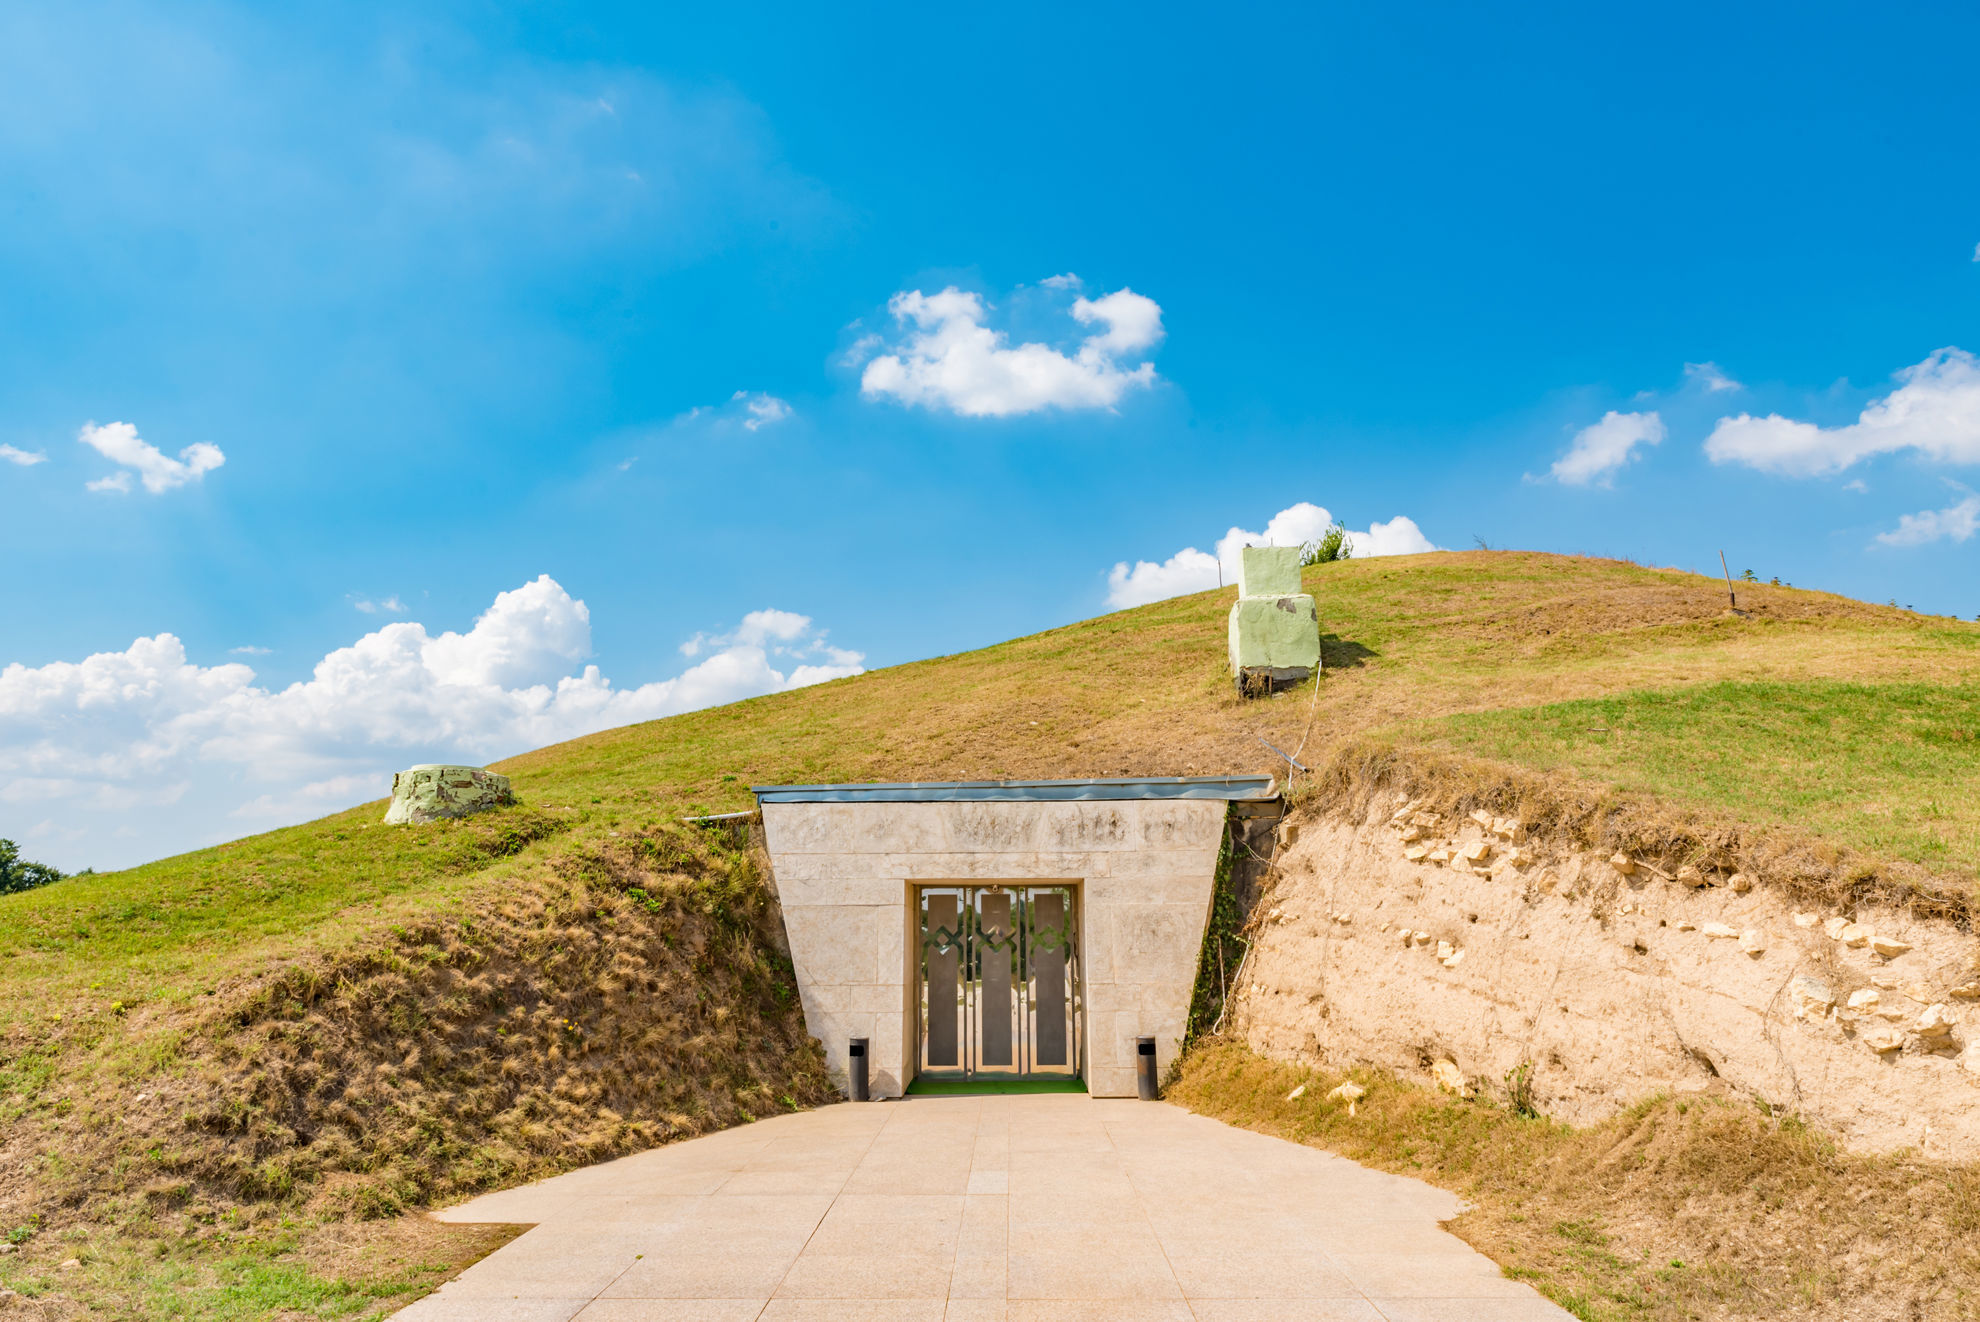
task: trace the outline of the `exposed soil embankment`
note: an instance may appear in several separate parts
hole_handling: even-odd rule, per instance
[[[100,1064],[15,1124],[0,1145],[0,1224],[139,1221],[162,1230],[211,1222],[217,1208],[302,1208],[377,1216],[491,1186],[512,1183],[834,1097],[815,1042],[807,1036],[769,890],[750,855],[673,831],[567,850],[543,870],[451,916],[381,932],[370,947],[282,969],[219,993],[209,1006],[122,1023],[92,1045]]]
[[[1696,848],[1695,861],[1614,851],[1583,825],[1536,835],[1523,821],[1447,797],[1439,805],[1384,786],[1297,814],[1298,835],[1280,850],[1274,883],[1252,916],[1253,947],[1225,1029],[1269,1057],[1338,1066],[1362,1063],[1502,1095],[1526,1081],[1538,1111],[1575,1124],[1593,1124],[1652,1094],[1731,1089],[1805,1118],[1858,1151],[1912,1148],[1924,1155],[1965,1160],[1980,1157],[1980,948],[1959,905],[1888,885],[1850,885],[1840,871],[1825,885],[1740,864],[1738,848]]]

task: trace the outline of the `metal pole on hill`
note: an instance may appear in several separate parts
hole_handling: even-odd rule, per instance
[[[1728,588],[1729,609],[1737,610],[1736,597],[1730,577],[1729,570],[1722,548],[1719,552],[1722,562],[1722,571],[1725,576]]]

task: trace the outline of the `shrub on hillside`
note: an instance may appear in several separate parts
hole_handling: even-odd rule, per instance
[[[1351,558],[1352,543],[1343,524],[1335,521],[1317,541],[1307,543],[1303,549],[1301,563],[1302,567]]]
[[[25,891],[63,879],[64,874],[53,866],[21,859],[17,845],[9,839],[0,839],[0,895]]]

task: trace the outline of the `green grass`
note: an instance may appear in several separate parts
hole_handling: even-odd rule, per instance
[[[138,1232],[97,1229],[70,1234],[56,1252],[24,1267],[16,1258],[0,1258],[0,1284],[31,1300],[57,1297],[86,1301],[93,1315],[226,1321],[278,1317],[369,1320],[385,1317],[517,1233],[513,1228],[473,1228],[464,1233],[422,1226],[386,1235],[366,1252],[355,1253],[339,1241],[339,1228],[319,1221],[287,1219],[280,1226],[244,1232],[217,1225],[205,1238],[176,1235],[154,1226]],[[65,1271],[51,1266],[52,1257],[77,1256],[82,1266]]]
[[[1980,686],[1807,682],[1733,682],[1446,717],[1411,729],[1426,740],[1533,768],[1562,771],[1759,822],[1784,822],[1871,853],[1971,873],[1980,869]]]
[[[79,1013],[122,1015],[154,1001],[182,1001],[211,993],[229,978],[255,972],[271,961],[459,904],[517,859],[540,857],[554,838],[588,823],[590,811],[555,813],[536,805],[408,832],[378,825],[384,805],[375,803],[328,818],[152,863],[126,872],[84,875],[0,901],[0,988],[35,987],[33,1000],[0,999],[0,1028],[24,1018],[47,1025]],[[0,1083],[21,1063],[0,1060]]]

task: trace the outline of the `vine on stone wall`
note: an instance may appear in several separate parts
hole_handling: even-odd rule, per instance
[[[1199,966],[1185,1038],[1185,1048],[1209,1031],[1221,1016],[1226,996],[1234,987],[1245,948],[1242,932],[1244,916],[1233,880],[1240,845],[1235,834],[1241,828],[1237,818],[1227,815],[1216,871],[1211,907],[1199,959]]]

